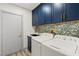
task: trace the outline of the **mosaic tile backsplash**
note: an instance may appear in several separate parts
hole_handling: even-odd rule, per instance
[[[35,31],[39,33],[46,33],[50,31],[48,30],[53,30],[51,29],[57,30],[56,34],[63,35],[72,36],[79,37],[79,20],[75,21],[72,21],[59,23],[52,24],[48,24],[37,26],[36,25]]]

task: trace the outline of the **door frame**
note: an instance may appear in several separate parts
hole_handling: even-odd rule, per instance
[[[22,36],[21,41],[21,51],[23,48],[23,17],[24,16],[20,15],[10,12],[2,10],[0,10],[1,14],[0,12],[1,16],[1,54],[3,57],[3,32],[2,34],[3,30],[3,26],[2,28],[3,24],[2,25],[3,21],[3,19],[2,16],[3,18],[2,13],[8,13],[9,14],[21,16],[21,32]]]

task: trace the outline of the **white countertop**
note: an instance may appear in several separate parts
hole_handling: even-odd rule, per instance
[[[53,36],[47,36],[41,35],[43,36],[34,36],[36,37],[32,36],[32,40],[34,40],[44,45],[45,46],[49,47],[51,49],[56,50],[56,51],[68,56],[72,56],[76,55],[75,51],[76,47],[75,43],[71,43],[73,42],[69,43],[63,41],[59,41],[53,40]]]
[[[38,36],[36,37],[32,37],[32,39],[36,41],[41,43],[46,41],[51,40],[54,38],[52,37],[42,36]]]
[[[68,47],[68,44],[66,45],[67,44],[63,45],[65,44],[61,42],[57,43],[55,42],[57,41],[51,40],[50,41],[46,41],[42,43],[43,45],[48,47],[49,48],[61,53],[62,54],[69,56],[73,56],[76,55],[75,52],[75,47],[70,48],[72,47],[69,45]],[[70,46],[70,47],[69,48],[69,46]],[[73,48],[74,48],[74,49],[73,50]]]
[[[41,43],[42,42],[49,40],[52,40],[53,39],[53,35],[49,33],[40,33],[40,35],[38,36],[34,36],[28,35],[32,37],[32,39],[36,41]]]

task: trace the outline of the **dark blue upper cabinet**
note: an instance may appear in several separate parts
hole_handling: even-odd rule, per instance
[[[35,12],[33,10],[32,15],[32,24],[34,27],[35,23]]]
[[[79,19],[79,3],[67,3],[66,6],[66,21],[70,21],[74,20]]]
[[[64,10],[65,4],[63,3],[54,3],[54,6],[52,10],[53,10],[52,14],[54,14],[53,17],[54,15],[54,19],[52,19],[52,22],[56,22],[54,23],[59,22],[63,21],[64,17],[64,12],[65,8]]]
[[[54,20],[54,3],[52,3],[51,10],[51,15],[52,21],[51,21],[53,24]]]
[[[33,26],[37,26],[38,24],[38,10],[36,9],[35,8],[32,12],[32,24]]]
[[[52,12],[51,10],[52,4],[50,3],[43,3],[41,4],[36,8],[32,11],[32,22],[33,26],[38,25],[47,24],[51,23],[52,19],[51,17],[52,15],[51,16]]]
[[[32,25],[35,26],[45,24],[55,23],[65,21],[70,21],[74,20],[79,19],[79,3],[41,3],[39,6],[32,11]]]
[[[52,7],[52,4],[50,3],[44,3],[40,5],[42,6],[41,11],[42,11],[41,16],[44,20],[44,24],[48,24],[51,23],[52,19],[52,14],[51,16],[52,12],[52,9],[51,11]]]
[[[40,25],[44,24],[44,15],[42,9],[42,4],[41,4],[37,7],[38,11],[38,24]]]

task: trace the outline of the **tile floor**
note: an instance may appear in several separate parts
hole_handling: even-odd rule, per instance
[[[31,56],[31,53],[29,51],[25,50],[20,50],[22,51],[19,51],[9,55],[7,56]]]

